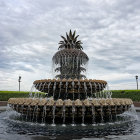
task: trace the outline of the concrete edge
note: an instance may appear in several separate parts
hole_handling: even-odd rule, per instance
[[[0,106],[7,106],[7,102],[9,101],[0,101]]]

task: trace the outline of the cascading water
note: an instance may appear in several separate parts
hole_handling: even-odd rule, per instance
[[[55,126],[55,116],[56,104],[53,105],[52,113],[53,121],[52,122],[52,126]]]
[[[43,123],[45,123],[46,113],[46,106],[44,106],[43,109],[42,122]]]
[[[91,97],[93,97],[92,92],[92,85],[90,81],[89,83],[91,91]]]
[[[75,106],[73,102],[72,107],[72,126],[76,125],[75,124],[75,120],[74,122],[75,118]]]
[[[49,94],[51,82],[49,82],[48,87],[48,96]]]
[[[93,104],[92,107],[92,124],[95,124],[95,108]]]
[[[61,36],[63,40],[59,42],[59,46],[58,50],[55,54],[52,59],[53,66],[52,70],[55,75],[55,79],[48,79],[38,80],[34,81],[34,82],[29,95],[30,98],[17,99],[13,98],[9,99],[8,103],[10,104],[13,109],[25,116],[27,121],[29,117],[32,122],[38,122],[40,119],[42,123],[50,123],[50,120],[53,126],[58,122],[64,125],[70,122],[74,125],[77,123],[83,124],[90,123],[94,124],[99,122],[100,123],[105,123],[108,119],[111,123],[113,121],[113,117],[119,119],[119,115],[133,108],[133,103],[131,99],[112,99],[112,93],[109,89],[107,82],[103,80],[90,79],[86,79],[86,75],[85,74],[87,70],[87,66],[89,59],[87,55],[83,51],[82,42],[77,38],[75,30],[72,34],[71,29],[68,35],[66,32],[66,38]],[[48,96],[44,98],[44,92]]]
[[[100,112],[101,116],[101,123],[105,122],[104,121],[103,116],[104,115],[103,112],[103,106],[100,107],[101,113]]]
[[[53,88],[53,99],[55,95],[56,86],[56,83],[55,81]]]
[[[82,124],[84,127],[85,123],[85,105],[82,105]]]
[[[64,102],[62,111],[63,115],[62,114],[63,118],[63,125],[65,125],[65,110],[66,112],[65,108],[65,104]]]
[[[84,85],[85,95],[86,97],[84,98],[87,98],[87,87],[85,82],[84,81]]]

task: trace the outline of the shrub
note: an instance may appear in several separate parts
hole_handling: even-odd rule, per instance
[[[140,90],[112,90],[112,98],[129,98],[133,100],[134,101],[140,101]]]
[[[140,101],[140,90],[112,90],[112,98],[129,98],[133,100],[134,101]],[[21,92],[17,91],[0,91],[0,101],[6,101],[10,98],[24,98],[29,97],[29,92],[19,91]],[[44,97],[45,95],[44,93],[40,93],[40,96]],[[35,93],[34,91],[33,95]]]
[[[0,91],[0,101],[6,101],[10,98],[24,98],[29,97],[29,92],[22,91],[18,92],[20,91]],[[44,93],[40,93],[40,95],[45,96],[45,94]],[[35,91],[33,94],[34,96]]]

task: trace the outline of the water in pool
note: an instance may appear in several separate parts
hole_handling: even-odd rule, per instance
[[[113,122],[94,124],[95,125],[87,124],[84,125],[80,124],[73,125],[69,124],[65,125],[59,124],[55,125],[55,126],[51,124],[45,124],[34,122],[26,121],[24,118],[22,121],[22,118],[19,113],[15,113],[17,112],[10,110],[12,111],[7,111],[0,113],[0,139],[9,140],[25,140],[23,139],[30,140],[38,140],[47,139],[109,139],[121,139],[120,135],[121,136],[123,136],[122,139],[126,138],[127,139],[132,136],[135,136],[135,139],[139,139],[140,129],[140,122],[138,118],[140,117],[140,113],[138,111],[137,116],[135,114],[127,112],[118,117],[117,121]]]

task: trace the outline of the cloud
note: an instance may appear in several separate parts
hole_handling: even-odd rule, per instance
[[[60,39],[60,35],[64,35],[70,29],[75,30],[75,28],[80,36],[79,39],[82,40],[84,50],[88,55],[90,59],[87,76],[89,78],[93,78],[104,79],[108,81],[110,86],[114,87],[115,89],[122,88],[134,88],[135,81],[134,76],[139,75],[140,59],[139,53],[140,49],[139,45],[140,43],[140,8],[139,10],[140,1],[136,0],[111,0],[70,0],[72,1],[64,0],[59,1],[43,0],[40,1],[36,0],[26,0],[22,1],[16,0],[1,0],[0,3],[0,54],[0,90],[17,90],[17,80],[19,73],[24,78],[23,81],[22,90],[29,90],[34,80],[52,77],[51,72],[51,59],[58,47],[58,43]],[[117,86],[113,85],[117,84]]]

